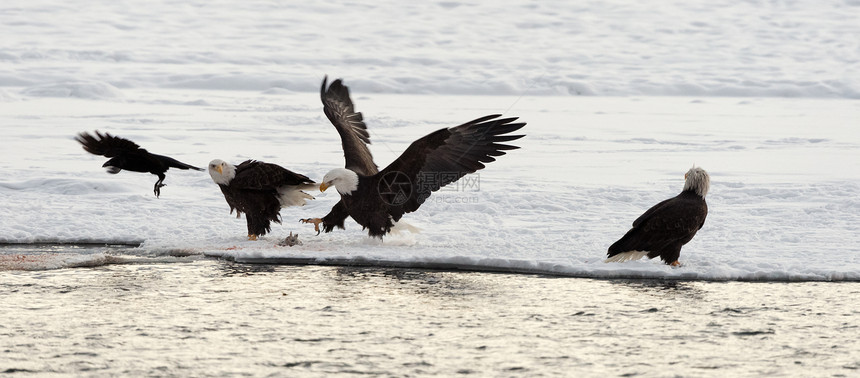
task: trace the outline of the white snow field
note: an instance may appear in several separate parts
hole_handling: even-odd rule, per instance
[[[860,280],[860,62],[860,1],[791,2],[665,1],[630,4],[626,2],[431,2],[408,4],[363,1],[323,4],[255,2],[112,2],[10,1],[0,6],[0,89],[0,243],[143,243],[119,256],[108,253],[0,254],[0,270],[57,268],[143,261],[170,261],[186,255],[225,256],[241,262],[302,262],[446,267],[546,273],[599,278],[632,277],[720,280]],[[519,149],[434,195],[405,221],[423,230],[373,241],[351,220],[343,230],[317,236],[299,218],[325,215],[338,198],[335,190],[320,194],[307,207],[282,209],[283,222],[259,242],[246,241],[245,221],[229,214],[225,200],[206,172],[169,170],[160,200],[152,194],[154,175],[126,172],[110,176],[100,167],[106,159],[86,153],[73,139],[76,132],[100,130],[131,139],[148,150],[202,167],[216,157],[235,163],[251,158],[282,165],[317,180],[343,162],[339,136],[322,113],[318,90],[324,74],[343,78],[369,127],[375,159],[383,167],[420,136],[488,114],[516,116],[527,122]],[[684,172],[695,163],[711,173],[710,214],[702,230],[682,251],[680,269],[649,260],[615,264],[603,263],[606,250],[646,208],[681,191]],[[300,233],[302,246],[276,247],[290,231]]]

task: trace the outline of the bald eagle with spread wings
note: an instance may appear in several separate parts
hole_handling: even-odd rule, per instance
[[[230,208],[231,213],[235,210],[238,217],[245,213],[249,240],[257,240],[257,236],[261,236],[271,231],[271,222],[281,223],[280,208],[305,205],[307,199],[314,198],[302,190],[317,188],[316,183],[307,177],[274,164],[251,160],[247,160],[236,166],[216,158],[209,163],[208,170],[213,181],[218,184]]]
[[[75,139],[80,143],[87,152],[111,158],[103,166],[111,174],[116,174],[123,170],[138,172],[149,173],[156,175],[158,179],[154,186],[154,193],[158,199],[160,195],[160,189],[164,186],[163,182],[166,178],[165,173],[170,167],[185,170],[191,169],[201,171],[202,169],[180,162],[175,159],[165,156],[150,153],[135,143],[127,139],[96,131],[94,136],[85,132],[79,133]]]
[[[650,208],[633,222],[633,226],[624,236],[609,247],[606,262],[622,262],[632,260],[637,260],[643,257],[654,258],[659,256],[664,263],[674,266],[679,266],[679,257],[682,246],[689,242],[703,226],[708,213],[708,209],[705,197],[709,189],[710,177],[704,169],[697,167],[692,167],[685,175],[685,182],[682,192],[675,197],[663,201]]]
[[[322,82],[321,97],[326,115],[340,135],[345,158],[345,168],[333,169],[325,175],[319,188],[322,192],[333,185],[342,198],[324,218],[302,219],[306,223],[313,223],[317,232],[321,223],[325,232],[330,232],[336,227],[343,229],[345,218],[351,217],[368,231],[370,236],[380,238],[389,233],[394,225],[404,214],[416,211],[432,193],[466,175],[484,168],[486,163],[495,161],[495,157],[505,155],[505,151],[520,147],[503,143],[519,139],[525,135],[510,135],[526,125],[515,118],[503,118],[499,115],[488,115],[454,127],[437,130],[415,141],[393,162],[380,171],[376,165],[369,150],[370,138],[361,113],[355,111],[347,88],[339,78],[328,86],[326,77]]]

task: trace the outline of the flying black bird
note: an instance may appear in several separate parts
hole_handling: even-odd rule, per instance
[[[340,135],[345,158],[345,167],[332,170],[325,175],[320,186],[321,192],[333,185],[341,196],[341,200],[334,206],[329,214],[322,218],[302,219],[306,223],[314,223],[317,232],[321,222],[326,233],[336,227],[343,229],[345,218],[351,217],[368,231],[370,236],[382,238],[404,214],[416,211],[432,192],[484,167],[484,163],[495,161],[494,157],[504,155],[506,150],[512,150],[520,147],[501,143],[520,139],[523,135],[509,135],[526,124],[513,122],[518,118],[502,118],[498,115],[488,115],[455,127],[437,130],[415,141],[391,164],[379,171],[367,146],[370,142],[369,135],[361,113],[355,111],[346,86],[338,79],[327,86],[327,78],[322,82],[321,95],[325,113]]]
[[[663,201],[652,207],[633,222],[633,227],[620,239],[611,245],[608,249],[608,258],[605,262],[620,262],[639,259],[646,255],[649,259],[659,256],[667,265],[680,266],[678,260],[682,246],[689,242],[703,225],[708,212],[705,197],[709,189],[709,176],[706,171],[698,167],[693,167],[685,175],[685,183],[682,192],[675,197]]]
[[[245,212],[249,240],[256,240],[258,236],[264,235],[271,230],[270,221],[280,223],[280,209],[284,207],[305,205],[307,199],[314,199],[301,189],[316,189],[316,184],[307,177],[293,172],[274,164],[250,160],[245,161],[236,166],[218,159],[209,162],[208,171],[214,182],[218,184],[230,208],[231,214],[235,209],[238,217]]]
[[[84,150],[90,153],[111,158],[103,165],[108,173],[115,174],[123,170],[138,172],[148,172],[158,176],[158,180],[154,186],[154,193],[156,197],[160,197],[160,188],[164,186],[165,172],[171,167],[185,170],[190,169],[202,171],[202,169],[181,162],[169,157],[150,153],[135,143],[127,139],[96,131],[94,136],[84,132],[78,134],[76,140],[83,145]]]

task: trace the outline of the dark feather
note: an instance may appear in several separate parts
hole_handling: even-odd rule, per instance
[[[225,199],[230,207],[231,213],[235,210],[238,216],[245,215],[248,232],[248,235],[257,235],[261,236],[271,231],[271,222],[281,223],[279,210],[280,211],[281,206],[277,198],[277,192],[274,190],[244,190],[226,185],[219,185]]]
[[[85,132],[79,133],[76,140],[83,145],[83,148],[90,153],[107,157],[115,157],[124,154],[139,152],[140,150],[147,151],[140,148],[140,146],[129,140],[119,137],[112,136],[108,133],[103,134],[95,130],[95,137]]]
[[[481,169],[506,152],[520,147],[503,143],[519,139],[524,135],[509,135],[524,126],[523,122],[515,123],[516,118],[502,118],[498,115],[488,115],[455,127],[441,129],[415,141],[394,162],[379,172],[366,145],[370,143],[368,131],[360,113],[355,112],[346,86],[338,78],[327,88],[327,77],[323,82],[321,93],[325,113],[340,134],[346,162],[346,168],[359,175],[358,190],[341,196],[341,200],[323,220],[323,229],[328,233],[336,227],[343,228],[343,223],[348,215],[366,229],[371,236],[381,237],[389,232],[394,223],[406,213],[417,210],[431,193],[469,174]]]
[[[401,173],[412,182],[412,194],[401,210],[407,213],[414,211],[435,191],[459,179],[467,174],[473,173],[485,167],[484,163],[495,162],[495,157],[504,155],[506,150],[512,150],[520,147],[501,143],[520,139],[524,135],[506,135],[523,127],[526,123],[512,123],[518,118],[497,118],[501,115],[489,115],[452,128],[441,129],[413,142],[404,153],[377,175],[383,177],[397,172]]]
[[[227,203],[230,207],[231,213],[235,210],[238,217],[244,213],[246,219],[248,234],[262,236],[271,231],[271,222],[281,223],[280,210],[282,206],[279,200],[279,188],[286,186],[310,185],[315,183],[307,177],[274,164],[251,160],[247,160],[235,167],[236,175],[227,185],[219,185]]]
[[[150,153],[135,143],[127,139],[96,131],[94,136],[84,132],[78,134],[75,139],[82,144],[84,150],[90,153],[111,158],[102,166],[108,168],[108,172],[114,174],[122,170],[156,174],[159,178],[155,185],[154,192],[158,198],[165,177],[164,173],[171,167],[185,170],[190,169],[201,171],[203,170],[169,157]]]
[[[652,207],[634,221],[633,226],[624,236],[609,247],[607,255],[611,257],[621,253],[632,251],[647,251],[649,259],[659,256],[667,264],[677,261],[682,246],[689,242],[703,225],[708,213],[706,201],[693,191],[687,190],[675,197],[663,201]]]
[[[327,75],[322,82],[321,97],[324,112],[341,137],[345,160],[345,168],[352,170],[362,175],[372,175],[378,172],[378,168],[374,162],[367,145],[371,143],[367,129],[360,112],[355,112],[348,88],[342,84],[340,78],[334,81],[327,88]]]
[[[247,190],[275,190],[279,187],[287,185],[313,184],[314,181],[303,175],[293,172],[278,165],[252,160],[247,160],[236,166],[236,175],[230,183],[230,185],[238,189]]]

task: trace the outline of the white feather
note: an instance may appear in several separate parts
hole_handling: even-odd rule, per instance
[[[229,185],[230,181],[235,177],[236,173],[235,166],[224,161],[219,159],[214,159],[209,163],[208,170],[210,176],[215,183],[221,185]],[[219,173],[216,168],[221,166],[221,172]]]
[[[622,262],[638,260],[646,256],[649,253],[646,251],[629,251],[627,252],[623,252],[610,257],[605,260],[606,263],[613,262]]]
[[[693,166],[685,175],[685,184],[683,190],[693,190],[700,196],[704,198],[707,194],[709,190],[710,180],[708,173],[702,168]]]
[[[293,206],[303,206],[306,204],[306,200],[315,198],[309,194],[302,191],[302,189],[311,189],[316,188],[316,184],[305,184],[303,185],[290,185],[279,187],[278,190],[279,195],[278,198],[282,208]]]
[[[334,185],[339,194],[348,194],[358,189],[359,177],[354,171],[343,168],[338,168],[330,171],[323,177],[323,182],[330,186]]]

